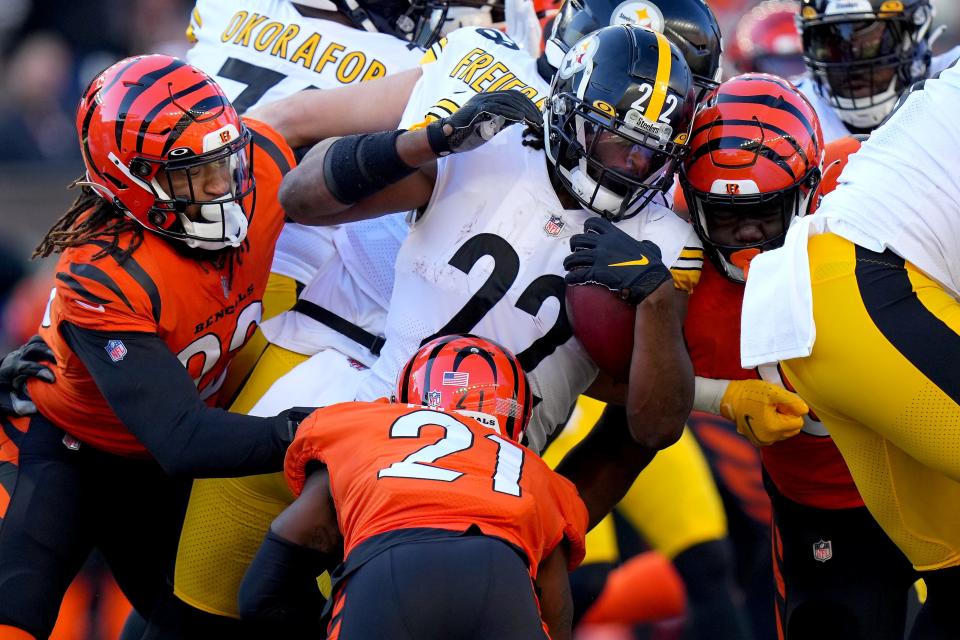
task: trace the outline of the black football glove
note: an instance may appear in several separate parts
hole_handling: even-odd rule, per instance
[[[53,382],[55,377],[51,369],[43,362],[52,363],[56,360],[52,351],[39,335],[35,335],[25,344],[5,356],[0,363],[0,414],[24,416],[35,413],[36,407],[27,393],[26,382],[29,378],[37,378],[47,382]]]
[[[542,113],[531,99],[518,91],[510,90],[501,90],[473,95],[463,106],[450,116],[434,122],[427,126],[428,139],[432,150],[439,156],[470,151],[484,144],[505,128],[517,123],[524,122],[535,128],[542,128]],[[446,134],[445,125],[450,125],[454,131]]]
[[[568,271],[565,280],[570,285],[598,284],[606,287],[630,304],[637,305],[662,284],[672,279],[671,271],[663,264],[659,247],[649,240],[637,241],[604,217],[594,216],[585,221],[583,233],[572,236],[569,242],[573,253],[565,258],[563,265]]]

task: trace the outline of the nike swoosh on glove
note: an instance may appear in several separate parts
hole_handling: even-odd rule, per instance
[[[606,287],[630,304],[638,304],[665,282],[672,280],[671,271],[662,263],[660,248],[650,240],[637,240],[618,228],[606,218],[596,216],[588,219],[584,225],[584,233],[574,235],[569,241],[573,253],[565,258],[563,265],[568,272],[565,279],[568,285],[598,284]]]
[[[26,343],[17,349],[7,354],[0,362],[0,414],[24,416],[36,413],[36,408],[29,396],[26,387],[27,379],[36,378],[49,383],[56,379],[47,363],[55,363],[55,357],[52,351],[39,335],[35,335]]]
[[[523,122],[535,128],[542,128],[542,113],[531,99],[518,91],[510,90],[502,90],[476,94],[452,115],[427,125],[428,140],[433,152],[442,157],[454,153],[461,153],[478,148],[508,126]],[[448,125],[453,128],[449,134],[445,132]]]
[[[797,435],[803,427],[804,422],[803,418],[809,411],[807,404],[796,394],[787,390],[780,386],[761,380],[731,380],[722,398],[720,405],[721,414],[736,423],[738,432],[742,434],[756,446],[765,446]]]

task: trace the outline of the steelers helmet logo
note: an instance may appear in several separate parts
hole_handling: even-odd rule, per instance
[[[588,36],[581,40],[565,54],[558,71],[558,75],[562,78],[568,78],[580,71],[588,67],[592,67],[592,60],[597,50],[598,44],[597,40],[595,36]]]
[[[611,15],[611,25],[635,24],[658,32],[663,33],[665,23],[662,13],[654,3],[643,0],[629,0],[616,7]]]

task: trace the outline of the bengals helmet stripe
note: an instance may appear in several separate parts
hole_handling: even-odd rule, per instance
[[[105,83],[103,87],[99,90],[102,92],[109,92],[116,83],[120,81],[126,71],[130,68],[138,63],[140,59],[139,57],[134,57],[117,64],[121,65],[117,69],[115,74],[109,82]],[[91,93],[87,99],[88,103],[96,97],[96,93]]]
[[[659,120],[662,109],[666,99],[672,67],[670,44],[660,32],[655,32],[658,49],[658,61],[652,95],[649,101],[645,114],[647,118],[655,122]]]
[[[438,337],[420,348],[403,368],[397,383],[397,401],[455,411],[479,412],[495,418],[501,434],[518,442],[532,414],[532,395],[525,375],[516,358],[510,351],[491,341],[467,334]]]
[[[89,108],[84,117],[81,125],[80,134],[80,139],[81,147],[85,162],[86,168],[93,171],[102,181],[106,178],[98,165],[93,159],[89,145],[89,130],[91,122],[95,113],[99,107],[99,105],[94,104],[92,108]],[[96,94],[91,92],[90,100],[93,100]]]
[[[770,95],[755,95],[751,96],[733,95],[722,94],[718,96],[717,103],[722,104],[727,103],[736,104],[740,103],[764,106],[785,111],[797,118],[806,130],[808,134],[813,141],[818,154],[822,146],[820,143],[811,119],[794,105],[784,101],[778,97]]]
[[[705,144],[698,147],[690,154],[689,161],[694,163],[703,156],[721,150],[749,149],[755,152],[758,158],[765,158],[784,171],[791,180],[799,177],[778,152],[763,143],[758,143],[754,138],[737,136],[726,136],[719,138],[712,138]],[[788,140],[792,147],[799,151],[798,147],[795,142]],[[717,166],[722,166],[718,161]],[[728,125],[733,123],[724,122]],[[753,124],[748,122],[744,124]]]
[[[799,144],[789,132],[782,128],[766,123],[765,128],[777,134],[786,142],[792,146],[797,153],[803,154],[803,151]],[[755,126],[755,122],[751,120],[735,119],[728,119],[721,122],[725,126]],[[702,148],[697,148],[690,154],[691,162],[710,151],[710,149]],[[695,136],[721,123],[715,121],[699,127],[692,135]],[[809,169],[809,160],[804,155],[804,159]]]
[[[136,80],[124,80],[123,84],[128,88],[121,101],[116,114],[115,131],[117,146],[122,148],[124,146],[122,142],[124,124],[130,112],[130,108],[140,95],[158,85],[156,84],[160,79],[179,68],[185,66],[186,62],[173,58],[169,64],[157,70],[143,74]],[[118,77],[123,76],[122,72]]]
[[[146,114],[137,134],[137,151],[142,152],[145,138],[147,131],[153,120],[164,108],[173,103],[178,99],[182,98],[205,86],[207,80],[202,80],[187,88],[169,96],[159,103]]]
[[[185,130],[193,123],[201,123],[219,117],[230,104],[223,94],[205,97],[193,105],[185,109],[182,117],[174,126],[162,148],[161,155],[166,156]]]

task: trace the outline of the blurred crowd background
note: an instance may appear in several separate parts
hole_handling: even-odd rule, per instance
[[[193,2],[189,0],[0,0],[0,354],[34,334],[50,289],[52,259],[40,262],[29,259],[33,249],[51,223],[63,212],[75,196],[67,187],[82,174],[82,166],[74,126],[75,105],[89,80],[114,61],[131,54],[160,53],[182,56],[189,46],[184,34]],[[58,626],[54,640],[85,640],[95,638],[116,638],[128,607],[100,563],[94,558],[81,580],[76,581],[64,606],[65,624]],[[938,0],[935,25],[947,25],[946,33],[936,42],[935,55],[960,43],[960,1]],[[760,0],[707,0],[719,18],[728,50],[737,22]]]

